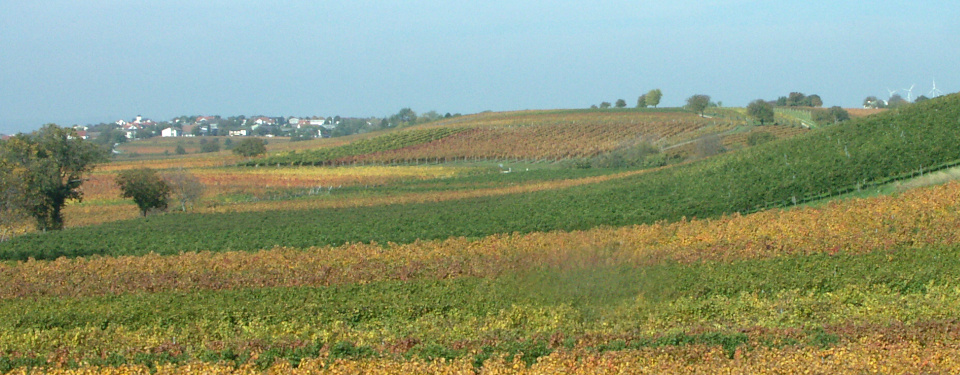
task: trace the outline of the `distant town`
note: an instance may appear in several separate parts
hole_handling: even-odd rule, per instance
[[[254,116],[180,116],[166,121],[156,121],[140,114],[128,119],[119,119],[114,122],[73,126],[80,138],[92,140],[103,145],[112,146],[130,141],[158,137],[195,137],[218,136],[241,137],[253,136],[262,137],[288,137],[293,141],[344,136],[395,127],[399,127],[439,120],[460,115],[447,113],[442,115],[433,110],[419,115],[409,108],[403,108],[396,114],[387,117],[351,118],[336,116],[307,116],[303,117],[289,116],[284,117]],[[2,135],[3,139],[11,138],[11,135]]]

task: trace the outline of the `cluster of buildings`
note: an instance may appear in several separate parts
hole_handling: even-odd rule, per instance
[[[266,136],[287,135],[298,133],[302,134],[306,130],[312,137],[329,137],[332,130],[336,127],[332,120],[318,117],[310,118],[284,117],[276,118],[262,116],[247,118],[232,118],[226,120],[216,116],[199,116],[191,120],[187,118],[178,118],[171,122],[159,124],[139,115],[132,121],[119,120],[114,123],[126,134],[127,138],[132,139],[140,138],[137,133],[149,128],[156,129],[157,125],[162,125],[158,135],[162,137],[229,136],[241,136],[262,135]],[[151,130],[151,136],[156,135],[155,130]],[[258,131],[262,127],[268,130]]]

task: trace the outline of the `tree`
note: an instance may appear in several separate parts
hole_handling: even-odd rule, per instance
[[[914,103],[919,103],[931,99],[924,95],[919,95],[914,101]]]
[[[178,144],[175,149],[175,153],[178,155],[182,155],[186,154],[186,151],[182,144]]]
[[[800,106],[805,105],[805,101],[806,97],[803,93],[797,92],[791,92],[787,98],[787,106]]]
[[[202,143],[200,151],[203,153],[217,152],[220,151],[220,144],[218,139],[214,138],[213,141]]]
[[[168,185],[173,198],[180,204],[181,211],[186,211],[187,206],[197,201],[203,194],[205,187],[196,176],[186,171],[181,167],[165,176]]]
[[[865,108],[872,108],[876,109],[879,108],[886,108],[886,103],[874,96],[869,96],[864,99],[863,106]]]
[[[687,109],[699,114],[703,118],[703,112],[708,106],[710,102],[710,96],[706,95],[698,94],[692,96],[687,99]]]
[[[895,108],[908,104],[910,104],[898,94],[894,94],[888,99],[887,103],[887,107],[891,108]]]
[[[22,208],[27,207],[27,200],[29,196],[26,192],[26,187],[22,178],[25,171],[22,167],[18,168],[4,160],[0,158],[0,242],[6,240],[8,233],[12,227],[24,220],[28,217]]]
[[[417,120],[417,114],[411,108],[407,107],[408,108],[402,108],[398,113],[394,115],[391,122],[396,122],[401,125],[407,125],[415,123]]]
[[[646,94],[639,96],[637,103],[637,108],[645,108],[647,107]]]
[[[611,103],[605,101],[601,103],[600,106],[601,109],[606,109],[611,107]]]
[[[263,140],[256,138],[247,138],[240,141],[232,150],[236,154],[246,157],[252,157],[264,154],[266,151],[266,144]]]
[[[115,144],[123,143],[127,141],[126,133],[118,129],[112,128],[101,132],[99,136],[93,141],[111,150]]]
[[[615,107],[618,108],[622,108],[626,107],[626,103],[624,99],[618,99],[615,103]]]
[[[814,95],[807,96],[806,101],[807,101],[809,106],[816,107],[821,107],[823,104],[822,100],[819,95],[813,94]]]
[[[832,106],[828,111],[835,123],[846,121],[850,119],[849,113],[841,107],[837,106]]]
[[[35,218],[38,230],[58,230],[63,228],[62,209],[68,200],[82,200],[83,193],[80,189],[84,175],[92,170],[97,162],[107,161],[106,154],[103,149],[94,144],[79,137],[73,129],[61,128],[54,124],[47,124],[33,134],[29,135],[20,134],[0,144],[0,160],[17,175],[22,184],[21,209],[28,215]]]
[[[766,122],[774,122],[774,111],[772,105],[762,99],[757,99],[749,104],[747,108],[748,115],[759,121],[761,125],[765,125]]]
[[[155,170],[148,168],[138,168],[119,172],[116,178],[116,182],[122,192],[121,196],[125,198],[132,198],[139,208],[143,217],[147,216],[148,210],[155,209],[165,210],[167,207],[167,202],[170,192],[170,187],[167,183]]]
[[[660,89],[654,89],[649,91],[646,95],[646,104],[652,106],[656,108],[660,101],[662,97],[662,93]]]

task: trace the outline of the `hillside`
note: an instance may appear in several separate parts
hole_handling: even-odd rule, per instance
[[[177,372],[258,373],[265,370],[288,373],[350,373],[359,371],[460,373],[464,372],[587,373],[655,369],[657,373],[716,372],[851,372],[917,373],[956,370],[957,322],[960,242],[954,230],[960,222],[956,200],[960,185],[955,183],[896,196],[844,201],[823,207],[730,216],[719,219],[579,231],[488,236],[474,240],[459,238],[382,246],[357,244],[303,249],[279,248],[264,251],[82,258],[0,264],[0,338],[0,372],[39,365],[54,373],[103,370]]]
[[[319,140],[293,154],[274,148],[268,158],[326,154],[338,166],[235,166],[224,153],[105,164],[85,185],[85,203],[69,206],[70,218],[89,220],[88,224],[57,232],[28,234],[0,243],[0,373],[958,373],[960,310],[960,183],[951,183],[874,197],[825,201],[824,198],[876,190],[875,187],[903,179],[905,187],[938,182],[943,177],[929,172],[959,163],[960,95],[949,96],[816,130],[701,120],[682,113],[536,111],[486,114],[337,141]],[[540,151],[522,144],[526,134],[558,148],[601,149],[606,132],[624,118],[649,119],[622,126],[623,137],[649,133],[662,117],[692,119],[683,132],[664,138],[665,153],[705,140],[728,146],[728,152],[706,157],[675,159],[659,167],[599,168],[582,163],[620,154],[621,146],[590,156],[576,151],[549,161],[534,157]],[[169,171],[183,165],[207,187],[204,198],[188,211],[117,221],[137,209],[118,197],[112,179],[116,171],[144,165]],[[459,148],[484,147],[481,135],[503,140],[505,153],[493,148],[471,157]],[[781,139],[749,147],[744,142],[751,133],[769,131]],[[575,129],[603,129],[584,133],[586,145],[563,142]],[[528,157],[511,153],[511,149],[534,150]],[[551,124],[577,118],[551,133]]]
[[[172,253],[188,250],[255,250],[268,247],[336,245],[352,242],[404,243],[455,236],[477,237],[500,233],[587,229],[602,225],[616,226],[709,217],[788,206],[829,197],[956,164],[960,157],[960,135],[953,129],[960,114],[959,96],[954,95],[790,138],[694,162],[583,185],[513,194],[484,196],[461,199],[372,206],[213,214],[164,215],[144,220],[118,222],[39,235],[28,235],[0,244],[0,256],[7,259],[54,258],[65,255]]]

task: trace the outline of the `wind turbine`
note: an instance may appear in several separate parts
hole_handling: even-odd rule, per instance
[[[889,88],[887,89],[888,93],[888,99],[890,98],[900,90],[890,90]]]
[[[930,98],[934,98],[942,95],[943,94],[942,91],[938,90],[936,86],[935,80],[933,80],[933,87],[932,89],[929,93]]]
[[[912,91],[916,85],[914,84],[908,89],[904,89],[903,91],[907,92],[907,96],[906,100],[909,102],[913,102]]]

